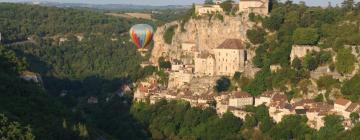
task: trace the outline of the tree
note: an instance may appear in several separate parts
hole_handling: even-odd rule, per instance
[[[293,59],[292,66],[294,68],[297,70],[300,70],[302,67],[302,61],[297,57]]]
[[[4,114],[0,114],[0,139],[3,140],[34,140],[35,138],[35,137],[32,133],[32,131],[30,127],[29,126],[25,127],[23,127],[17,122],[10,122],[7,117],[6,118]]]
[[[231,83],[230,79],[227,79],[229,78],[222,76],[224,77],[222,77],[216,81],[216,84],[215,89],[217,92],[221,92],[228,91],[231,85]]]
[[[280,123],[279,123],[270,131],[270,135],[271,135],[273,139],[305,139],[306,135],[312,134],[314,130],[313,130],[307,126],[307,118],[304,116],[295,115],[291,115],[289,116],[285,116]]]
[[[305,68],[311,71],[315,70],[318,66],[318,63],[315,57],[314,58],[311,54],[307,54],[304,59],[304,64],[303,64]]]
[[[355,69],[354,64],[356,60],[355,56],[352,54],[350,49],[340,49],[337,54],[335,65],[336,68],[338,72],[342,73],[340,74],[345,74],[350,73]]]
[[[342,8],[348,11],[354,10],[353,9],[354,5],[354,3],[355,5],[354,0],[344,0],[342,3]]]
[[[164,35],[163,33],[163,38],[165,42],[165,43],[170,44],[172,44],[172,40],[174,35],[175,35],[175,29],[179,26],[175,25],[173,26],[171,26],[166,29]]]
[[[326,116],[324,119],[325,122],[324,127],[320,128],[320,129],[317,134],[317,138],[315,139],[322,139],[335,138],[337,134],[338,134],[344,131],[344,128],[342,124],[343,120],[344,119],[340,116],[334,115],[328,115],[330,116]]]
[[[283,11],[272,11],[271,15],[270,17],[266,17],[263,21],[263,23],[264,27],[272,31],[279,30],[284,21],[284,16],[282,12]]]
[[[228,13],[232,12],[233,8],[233,5],[234,1],[232,0],[227,0],[223,2],[220,4],[220,6],[223,10],[223,12],[224,10],[226,14],[230,14]]]
[[[294,32],[293,37],[294,43],[298,45],[316,45],[318,42],[320,38],[319,34],[318,33],[317,29],[313,28],[297,28]]]
[[[358,101],[358,97],[360,96],[360,74],[357,74],[349,80],[345,81],[341,89],[342,94],[350,96],[354,99],[351,100]]]
[[[239,81],[241,77],[241,73],[237,71],[236,73],[235,71],[233,78],[235,81]]]
[[[331,90],[336,87],[339,87],[340,85],[340,81],[336,79],[335,80],[332,76],[328,75],[327,76],[323,76],[321,77],[317,80],[317,84],[320,89]]]
[[[158,60],[159,67],[162,69],[170,69],[171,67],[171,62],[170,61],[166,61],[164,57],[160,57]]]
[[[204,3],[205,4],[211,4],[209,5],[214,4],[214,1],[212,0],[205,0]]]
[[[266,34],[265,30],[261,28],[257,28],[255,29],[247,30],[246,34],[248,39],[249,39],[251,43],[256,44],[260,44],[265,42],[265,38]]]
[[[249,129],[256,127],[254,126],[257,126],[257,122],[256,118],[252,115],[247,114],[245,117],[244,127],[246,128],[250,128]]]
[[[353,124],[357,123],[358,122],[360,117],[359,118],[359,113],[355,112],[353,112],[350,114],[350,118]]]

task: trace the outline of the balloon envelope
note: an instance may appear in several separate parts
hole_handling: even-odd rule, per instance
[[[137,46],[138,49],[144,49],[149,45],[153,38],[153,29],[150,25],[144,24],[137,24],[133,26],[132,26],[129,33],[133,43]]]

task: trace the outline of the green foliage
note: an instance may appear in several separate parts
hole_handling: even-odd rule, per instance
[[[147,126],[152,135],[152,139],[207,139],[211,140],[226,139],[241,139],[239,132],[242,125],[242,121],[234,116],[230,113],[225,113],[221,119],[216,114],[215,110],[209,109],[202,110],[197,108],[191,108],[189,104],[184,102],[178,101],[174,101],[168,102],[163,100],[159,102],[154,105],[150,105],[142,103],[134,104],[131,109],[131,111],[135,118]]]
[[[204,3],[205,4],[214,4],[214,1],[212,0],[205,0]]]
[[[315,98],[314,101],[319,102],[323,102],[324,100],[324,96],[322,94],[318,94]]]
[[[269,78],[271,75],[271,70],[270,72],[269,68],[265,68],[267,69],[263,69],[260,71],[255,75],[255,79],[245,88],[246,91],[250,93],[254,96],[256,96],[260,95],[260,94],[268,89],[271,89],[272,87],[272,86],[271,82]]]
[[[236,73],[235,71],[233,78],[232,79],[236,81],[239,81],[241,77],[241,73],[237,71]]]
[[[21,124],[17,122],[10,122],[7,117],[6,118],[4,114],[0,114],[0,139],[3,140],[34,140],[35,138],[35,137],[32,133],[32,131],[30,127],[29,126],[25,127],[21,126]]]
[[[353,101],[357,101],[359,100],[360,92],[359,90],[360,86],[360,74],[357,74],[349,80],[344,82],[344,83],[341,89],[342,94],[349,96],[351,96]]]
[[[271,130],[270,135],[275,139],[304,139],[307,137],[311,136],[311,135],[314,131],[314,130],[308,127],[306,123],[307,123],[307,119],[306,116],[291,115],[289,116],[285,116],[279,124],[278,124]]]
[[[234,1],[232,0],[227,0],[223,2],[220,4],[220,6],[226,14],[230,14],[231,11],[232,13],[233,8],[232,10]]]
[[[177,27],[177,25],[173,25],[175,26],[171,26],[166,29],[164,35],[163,33],[163,38],[165,42],[165,43],[170,44],[172,44],[172,40],[174,35],[175,35],[175,31]]]
[[[317,81],[317,84],[320,89],[331,90],[331,89],[340,87],[340,81],[336,79],[335,79],[331,76],[324,76],[320,77]]]
[[[297,70],[300,70],[302,67],[302,61],[298,58],[297,57],[293,59],[292,66],[294,68]]]
[[[350,114],[350,118],[352,122],[352,123],[357,124],[355,123],[359,122],[359,117],[360,119],[359,114],[360,113],[355,112],[353,112]]]
[[[221,92],[228,91],[230,89],[231,83],[230,79],[226,77],[222,77],[216,81],[216,84],[214,88],[217,92]]]
[[[318,66],[319,65],[318,62],[315,57],[314,58],[311,54],[307,54],[304,59],[303,64],[306,69],[311,71],[315,70]]]
[[[257,126],[257,122],[256,118],[252,115],[248,115],[248,113],[245,117],[244,127],[247,128],[253,128]]]
[[[320,38],[319,34],[318,33],[317,29],[311,28],[297,28],[294,32],[293,39],[295,44],[302,45],[316,45],[318,42]]]
[[[336,136],[340,133],[344,131],[344,128],[342,124],[343,120],[344,119],[340,116],[334,115],[329,115],[324,118],[325,124],[324,124],[325,126],[321,128],[320,129],[318,132],[316,136],[317,136],[316,139],[321,139],[336,138]]]
[[[170,69],[171,67],[171,62],[170,61],[166,61],[164,57],[160,57],[158,60],[159,67],[162,69]]]
[[[276,9],[271,12],[270,17],[268,17],[264,18],[263,22],[263,26],[268,29],[272,31],[279,30],[281,26],[281,25],[284,21],[284,13],[280,10]]]
[[[248,39],[249,39],[251,43],[256,44],[260,44],[265,42],[265,38],[266,34],[265,30],[261,28],[254,28],[256,29],[247,30],[246,34]]]
[[[354,70],[355,66],[354,66],[356,59],[354,55],[352,54],[350,49],[340,49],[337,54],[336,60],[335,64],[336,70],[342,74],[346,74],[350,73]]]
[[[122,18],[107,16],[102,13],[98,12],[92,12],[88,10],[82,10],[66,8],[62,9],[53,7],[47,7],[37,6],[22,4],[18,4],[2,3],[0,6],[0,17],[2,17],[2,21],[0,24],[0,31],[2,34],[4,43],[11,43],[11,42],[27,40],[27,38],[33,35],[41,37],[46,37],[55,36],[60,34],[77,33],[97,34],[116,35],[128,31],[130,26],[136,21],[139,22],[147,22],[144,20],[135,19],[133,20],[129,20]]]

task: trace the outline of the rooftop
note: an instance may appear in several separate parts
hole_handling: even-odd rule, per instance
[[[242,92],[237,92],[233,93],[233,97],[238,98],[247,98],[252,97],[249,93],[245,92],[244,92],[240,91]]]
[[[346,109],[346,111],[351,112],[357,111],[355,110],[355,108],[356,110],[359,105],[355,103],[351,103],[350,106]]]
[[[239,39],[228,39],[226,40],[222,43],[222,44],[217,47],[217,49],[244,49],[244,47],[243,42]]]
[[[338,104],[344,106],[348,104],[349,103],[351,103],[351,101],[343,98],[338,98],[337,100],[336,98],[335,104]]]

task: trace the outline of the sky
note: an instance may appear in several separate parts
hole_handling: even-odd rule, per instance
[[[126,4],[145,5],[189,5],[193,3],[203,3],[204,0],[38,0],[41,1],[57,2],[66,3],[80,3],[99,4]],[[307,5],[314,6],[327,6],[330,1],[334,7],[336,4],[340,4],[343,0],[293,0],[294,2],[305,1]],[[31,1],[33,0],[0,0],[0,2],[16,2]],[[359,2],[360,0],[356,0],[354,1]],[[237,1],[239,0],[234,0]]]

